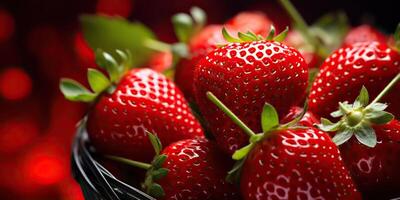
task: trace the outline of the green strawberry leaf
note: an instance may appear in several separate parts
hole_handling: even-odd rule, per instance
[[[251,35],[246,34],[239,32],[238,33],[238,37],[243,41],[254,41],[256,39],[258,38],[255,38]]]
[[[366,113],[365,117],[371,122],[374,124],[379,125],[385,124],[389,122],[394,119],[394,117],[391,113],[384,111],[374,111]]]
[[[171,46],[171,51],[172,51],[174,55],[178,56],[178,58],[185,58],[189,57],[189,51],[187,45],[183,43],[176,43],[172,45]]]
[[[148,131],[145,132],[149,135],[148,136],[150,141],[155,151],[156,155],[159,155],[162,149],[162,145],[161,142],[157,136],[152,133]]]
[[[271,25],[269,34],[267,35],[266,40],[269,40],[270,41],[271,39],[272,41],[275,35],[275,27],[272,25]]]
[[[161,168],[163,164],[167,158],[167,155],[163,154],[156,156],[152,163],[152,166],[156,169]]]
[[[337,132],[335,136],[332,139],[333,142],[338,146],[344,143],[349,140],[352,136],[353,135],[353,131],[349,129],[345,129],[345,130]]]
[[[393,36],[395,41],[395,45],[398,51],[399,49],[400,51],[400,22],[397,26]]]
[[[95,69],[88,69],[88,81],[92,90],[96,93],[100,93],[110,86],[111,84],[110,80],[101,72]]]
[[[370,105],[370,109],[374,110],[375,111],[381,111],[385,110],[388,106],[388,105],[384,103],[380,103],[378,102],[376,103],[372,103],[374,104]]]
[[[119,66],[117,62],[112,55],[99,49],[96,52],[96,63],[101,67],[105,69],[110,77],[111,82],[114,82],[118,81],[120,74],[119,70]]]
[[[352,105],[350,104],[347,103],[349,102],[339,102],[339,109],[342,113],[346,114],[350,113],[352,109]]]
[[[357,109],[363,106],[367,106],[369,102],[369,95],[367,90],[363,85],[362,88],[358,96],[354,102],[353,105],[353,109]]]
[[[153,180],[158,180],[164,177],[168,174],[169,170],[166,168],[160,168],[151,172],[152,173],[151,175],[153,176]]]
[[[207,16],[205,12],[201,8],[197,7],[192,7],[190,11],[191,14],[196,26],[197,31],[201,29],[206,23],[207,19]]]
[[[253,143],[251,143],[247,145],[246,146],[241,148],[241,149],[236,150],[232,156],[232,159],[236,160],[240,160],[247,156],[248,154],[253,148],[255,144]]]
[[[237,161],[236,161],[232,169],[229,171],[227,176],[226,179],[229,183],[240,183],[240,180],[242,167],[246,159],[245,158]]]
[[[193,34],[194,24],[192,19],[191,16],[185,13],[178,13],[172,17],[172,22],[174,27],[175,33],[178,38],[179,41],[183,43],[188,43],[188,42],[192,35]]]
[[[152,197],[158,198],[162,197],[166,194],[165,193],[163,189],[160,185],[156,183],[152,183],[149,189],[148,190],[149,195],[154,196]]]
[[[319,124],[317,125],[319,129],[323,130],[321,131],[330,132],[337,131],[340,127],[342,123],[341,121],[340,121],[336,123],[334,123],[329,120],[325,118],[321,118],[321,124]]]
[[[265,103],[263,110],[261,114],[261,119],[262,129],[265,134],[267,132],[274,128],[279,126],[279,119],[278,114],[274,107],[270,104],[269,103]]]
[[[338,111],[335,111],[329,114],[331,115],[331,116],[335,118],[343,116],[345,114],[340,110],[336,110]]]
[[[283,31],[273,38],[274,41],[281,42],[284,40],[285,40],[286,37],[289,31],[289,29],[287,26],[284,31]]]
[[[229,34],[225,27],[223,27],[222,32],[222,34],[224,38],[227,42],[234,43],[241,42],[241,40],[233,37]]]
[[[134,22],[130,22],[122,18],[117,17],[113,17],[90,15],[83,15],[80,19],[85,39],[93,50],[101,49],[107,52],[112,52],[113,56],[116,56],[115,49],[124,49],[129,50],[132,55],[132,65],[138,66],[147,61],[152,51],[145,46],[146,41],[150,40],[154,40],[155,36],[147,27],[140,23]]]
[[[377,138],[375,132],[373,128],[369,126],[362,126],[362,127],[354,131],[356,132],[354,133],[358,141],[363,144],[369,147],[375,147],[377,143]]]
[[[336,12],[334,13],[329,13],[323,16],[319,19],[312,25],[310,29],[313,34],[327,47],[329,52],[339,47],[342,43],[343,39],[350,28],[347,16],[344,12]]]
[[[61,91],[65,97],[67,99],[73,101],[87,102],[91,102],[96,98],[96,94],[93,93],[79,83],[71,79],[61,79],[60,85],[59,86]]]

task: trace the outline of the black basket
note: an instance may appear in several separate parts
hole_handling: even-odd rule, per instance
[[[73,176],[80,185],[85,199],[90,200],[156,200],[140,190],[125,183],[119,180],[115,177],[106,169],[102,166],[92,157],[87,133],[85,128],[78,128],[77,134],[74,140],[72,151],[71,165]]]

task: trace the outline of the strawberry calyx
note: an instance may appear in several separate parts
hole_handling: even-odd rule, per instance
[[[201,8],[197,7],[192,7],[190,10],[190,14],[184,13],[178,13],[174,15],[171,19],[175,33],[176,37],[178,38],[178,42],[171,44],[166,43],[158,40],[149,39],[144,42],[146,47],[155,51],[162,52],[171,52],[173,56],[172,66],[166,69],[163,73],[169,77],[175,68],[176,64],[178,63],[181,58],[185,58],[189,57],[189,51],[188,44],[191,38],[204,28],[207,20],[207,16],[205,12]]]
[[[240,180],[241,170],[244,163],[248,155],[257,143],[270,136],[273,132],[281,130],[291,129],[306,128],[304,127],[296,125],[303,117],[307,111],[307,100],[303,111],[296,118],[289,122],[285,124],[281,125],[279,122],[279,117],[277,112],[275,108],[270,104],[266,102],[264,105],[263,110],[261,114],[261,121],[262,133],[256,133],[253,131],[242,121],[227,107],[211,92],[208,91],[206,94],[208,99],[211,101],[221,110],[237,125],[249,136],[249,144],[235,151],[231,158],[237,161],[236,162],[232,169],[228,173],[226,178],[228,182],[234,183],[238,183]]]
[[[165,193],[161,185],[155,182],[156,181],[161,179],[167,175],[169,171],[167,168],[163,168],[162,166],[166,159],[167,159],[167,155],[163,154],[160,154],[163,147],[158,137],[150,132],[146,131],[150,141],[155,151],[155,155],[151,163],[146,163],[132,160],[116,156],[105,156],[112,160],[116,161],[138,168],[142,169],[147,170],[144,181],[141,185],[142,189],[148,194],[156,198],[164,197]]]
[[[123,75],[131,68],[132,64],[132,58],[129,50],[124,51],[117,50],[113,53],[119,57],[117,57],[107,52],[101,50],[97,50],[96,55],[96,63],[107,72],[108,77],[98,70],[93,68],[88,69],[87,77],[91,89],[89,89],[74,80],[65,78],[61,79],[59,87],[65,98],[71,101],[92,102],[96,100],[98,96],[104,92],[112,93],[115,89],[115,85],[119,82]]]
[[[332,51],[336,49],[341,45],[342,41],[349,29],[349,25],[347,17],[343,12],[339,12],[327,14],[322,17],[315,23],[309,26],[301,15],[290,1],[291,0],[279,0],[279,2],[293,20],[295,30],[298,30],[306,42],[303,46],[308,49],[312,47],[312,52],[314,52],[322,58],[326,58]]]
[[[349,140],[354,135],[358,141],[362,144],[372,148],[376,146],[377,142],[377,137],[373,128],[371,127],[374,125],[381,125],[389,123],[394,117],[391,113],[384,111],[388,106],[387,104],[377,102],[400,80],[400,74],[398,74],[382,91],[370,104],[369,101],[369,95],[367,89],[363,86],[356,100],[351,105],[347,102],[339,102],[339,109],[331,113],[331,116],[336,118],[341,116],[341,118],[338,122],[334,123],[327,119],[321,117],[321,123],[316,126],[322,130],[328,132],[336,132],[335,136],[332,139],[335,144],[339,146]]]
[[[250,31],[246,32],[247,33],[238,32],[237,34],[238,38],[231,36],[228,32],[225,27],[223,27],[222,32],[222,34],[225,40],[230,43],[239,43],[255,41],[262,41],[264,40],[269,41],[273,41],[282,42],[286,37],[289,30],[288,26],[284,31],[283,31],[277,35],[275,35],[275,26],[271,25],[269,34],[265,37],[261,36],[262,35],[257,35]]]

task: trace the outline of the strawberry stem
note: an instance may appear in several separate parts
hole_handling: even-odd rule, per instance
[[[150,168],[151,168],[151,164],[146,163],[132,160],[116,156],[106,155],[105,157],[115,161],[129,165],[135,167],[142,169],[147,170]]]
[[[322,57],[327,57],[329,53],[328,52],[317,38],[312,35],[307,24],[304,19],[297,10],[292,3],[288,0],[279,0],[280,4],[283,6],[297,26],[297,27],[304,38],[307,42],[311,44],[314,48],[316,48],[317,53]]]
[[[381,100],[381,99],[392,87],[396,85],[396,84],[400,79],[400,73],[396,75],[396,77],[391,80],[391,81],[379,94],[366,108],[366,109],[370,108],[370,106],[376,103]]]
[[[210,100],[219,108],[236,124],[250,137],[256,135],[256,133],[255,133],[243,122],[227,107],[211,92],[209,90],[206,94],[209,100]]]

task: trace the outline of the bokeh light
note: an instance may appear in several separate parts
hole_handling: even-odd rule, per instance
[[[22,99],[26,97],[31,93],[32,87],[32,82],[31,78],[26,71],[21,68],[17,67],[10,67],[0,72],[0,96],[5,99],[10,100],[18,100]]]
[[[14,32],[15,26],[14,18],[12,17],[10,13],[5,10],[0,8],[0,43],[1,43],[10,39]]]

